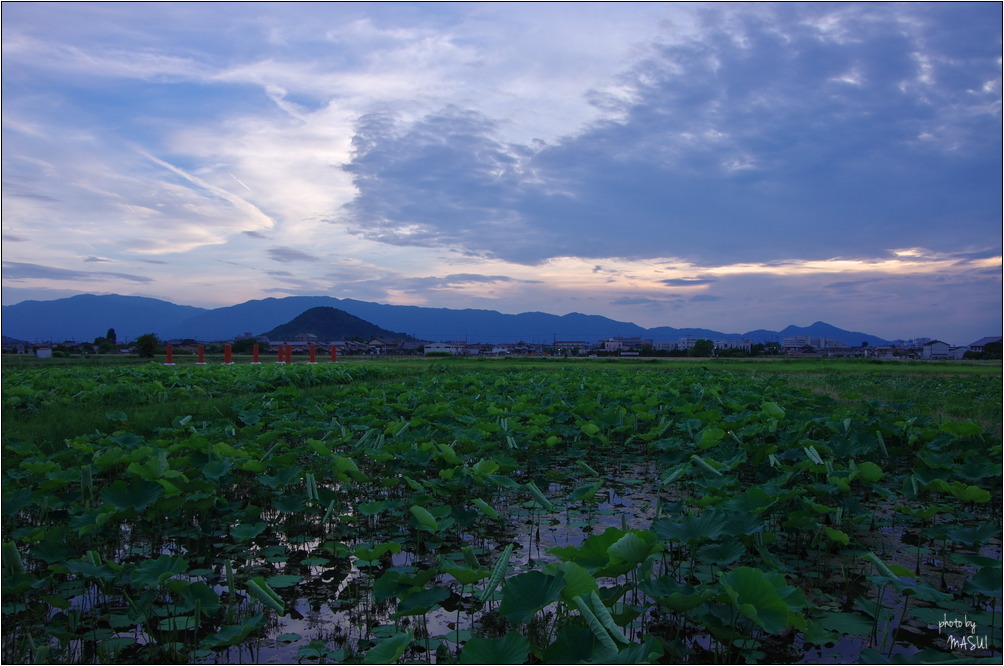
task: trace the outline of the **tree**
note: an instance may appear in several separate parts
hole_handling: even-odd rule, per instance
[[[97,350],[98,353],[105,354],[111,353],[115,351],[116,345],[106,337],[96,337],[92,343]]]
[[[689,355],[693,357],[709,357],[713,355],[714,351],[714,345],[713,341],[705,339],[700,339],[695,342],[689,351]]]
[[[244,339],[235,340],[231,346],[232,353],[237,354],[249,354],[253,352],[253,348],[257,341],[252,338],[242,338]]]
[[[114,328],[109,328],[105,336],[106,340],[112,345],[117,345],[117,336]]]
[[[142,358],[153,358],[160,348],[160,342],[156,335],[152,333],[140,335],[136,340],[134,346],[138,354]]]

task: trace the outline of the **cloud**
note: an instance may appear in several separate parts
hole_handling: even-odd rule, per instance
[[[20,281],[18,280],[35,279],[69,281],[92,281],[123,280],[140,283],[149,283],[155,281],[150,277],[113,272],[79,271],[28,263],[16,262],[3,262],[3,275],[5,279]]]
[[[999,111],[993,107],[995,92],[971,88],[973,78],[999,80],[995,40],[968,52],[966,77],[949,64],[955,53],[932,53],[926,39],[949,17],[943,13],[920,17],[862,8],[839,12],[827,6],[767,7],[752,11],[708,13],[700,36],[681,42],[653,43],[650,56],[622,75],[632,94],[621,100],[621,118],[602,122],[542,147],[500,141],[499,123],[485,115],[449,106],[413,121],[387,114],[365,117],[357,128],[354,159],[348,167],[360,194],[345,210],[356,234],[388,243],[429,247],[459,245],[471,252],[531,265],[556,256],[686,257],[697,261],[819,259],[836,254],[860,255],[908,236],[927,246],[949,243],[954,250],[976,243],[1000,222],[1000,197],[990,198],[1001,178],[999,151],[985,137],[1000,137]],[[939,74],[927,74],[915,54],[928,54]],[[938,225],[961,221],[959,232],[946,239]],[[917,137],[934,133],[953,138],[919,143]],[[854,86],[842,80],[854,71]]]
[[[610,301],[610,305],[627,306],[643,305],[654,306],[662,306],[675,299],[673,297],[666,299],[659,299],[643,297],[622,297]]]
[[[382,5],[378,3],[316,3],[244,6],[221,3],[68,3],[55,23],[43,3],[4,4],[4,259],[19,264],[77,269],[90,257],[130,267],[207,305],[240,302],[265,293],[317,293],[394,303],[523,311],[572,309],[660,323],[724,326],[741,318],[764,325],[808,314],[828,320],[827,312],[944,337],[942,326],[984,326],[1000,297],[1001,96],[999,7],[991,3],[772,3],[727,5],[589,3],[577,6],[541,3]],[[274,260],[296,271],[266,270]]]
[[[534,280],[519,279],[502,275],[485,275],[466,273],[462,274],[452,274],[440,277],[395,278],[388,282],[388,286],[393,286],[404,291],[420,292],[431,289],[457,289],[502,283],[539,284],[542,281]]]
[[[302,251],[287,247],[277,247],[268,249],[267,254],[272,260],[280,262],[321,262],[320,258]]]
[[[660,280],[660,282],[668,286],[699,286],[714,283],[716,280],[704,278],[673,278]]]

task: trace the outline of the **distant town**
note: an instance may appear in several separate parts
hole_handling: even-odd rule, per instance
[[[157,340],[155,336],[143,336],[131,343],[118,343],[112,329],[107,335],[92,342],[32,343],[7,339],[3,343],[3,354],[33,354],[42,358],[94,354],[162,354],[169,344],[173,354],[220,353],[225,349],[234,354],[271,354],[284,353],[302,356],[329,353],[333,347],[337,355],[406,355],[487,357],[530,356],[599,357],[603,356],[676,357],[743,357],[766,356],[944,360],[981,359],[1001,359],[1002,336],[985,337],[963,346],[952,346],[937,339],[919,338],[880,345],[851,346],[840,340],[800,335],[762,343],[742,340],[685,337],[672,341],[658,341],[636,337],[615,336],[595,341],[554,339],[551,343],[531,343],[525,342],[490,344],[468,341],[416,341],[386,337],[321,340],[314,334],[302,333],[289,340],[272,340],[267,337],[244,333],[228,341],[199,341],[192,339]]]

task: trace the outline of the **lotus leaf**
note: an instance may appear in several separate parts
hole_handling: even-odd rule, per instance
[[[400,633],[384,639],[368,651],[363,658],[362,664],[389,664],[397,661],[401,656],[411,641],[413,636],[413,632]]]
[[[537,611],[558,600],[565,585],[564,577],[560,570],[550,575],[536,570],[510,577],[503,586],[503,598],[498,612],[515,626],[528,622]]]
[[[129,483],[123,480],[119,480],[104,488],[100,493],[102,500],[120,510],[133,509],[137,511],[141,511],[156,502],[164,493],[163,487],[158,483],[140,480]]]
[[[466,643],[461,654],[459,664],[522,664],[526,662],[530,652],[530,644],[526,637],[516,631],[511,631],[501,638],[494,639],[479,637],[473,638]]]
[[[775,573],[765,574],[760,570],[752,567],[740,567],[721,576],[721,582],[728,599],[743,615],[770,633],[777,634],[792,626],[804,627],[804,619],[800,612],[804,600],[800,591],[787,586],[781,576]]]

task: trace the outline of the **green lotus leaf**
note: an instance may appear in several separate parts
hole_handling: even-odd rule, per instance
[[[529,621],[537,611],[558,600],[565,585],[564,576],[560,571],[552,575],[546,574],[539,571],[533,571],[517,575],[505,581],[503,588],[503,598],[498,612],[513,624],[517,626]]]
[[[291,494],[278,497],[273,500],[273,506],[279,511],[283,513],[298,513],[304,511],[306,507],[306,500],[303,495],[295,494]]]
[[[794,625],[804,625],[804,619],[799,612],[801,608],[798,594],[784,584],[783,578],[777,574],[765,574],[761,570],[750,567],[741,567],[721,576],[722,585],[733,605],[745,616],[770,633],[777,634]]]
[[[609,548],[621,538],[626,532],[620,529],[611,527],[606,530],[601,534],[589,536],[580,546],[559,547],[550,549],[548,553],[553,554],[565,561],[573,561],[595,575],[597,570],[607,566],[610,562]]]
[[[598,584],[592,574],[580,565],[574,562],[561,562],[549,565],[545,569],[545,573],[554,574],[560,572],[564,579],[565,585],[561,591],[562,599],[570,603],[574,597],[585,594],[585,595],[598,590]]]
[[[183,616],[173,616],[162,619],[157,626],[160,631],[185,631],[195,629],[198,625],[196,617],[189,615]]]
[[[709,508],[696,517],[684,516],[678,519],[664,518],[654,521],[652,525],[652,531],[660,537],[672,541],[678,541],[690,545],[694,545],[706,540],[716,540],[723,534],[727,524],[728,516]]]
[[[432,610],[435,606],[450,597],[450,590],[440,587],[430,587],[408,595],[399,603],[395,617],[423,615]]]
[[[133,509],[140,512],[158,500],[164,493],[163,487],[156,482],[140,480],[129,482],[122,480],[117,480],[102,490],[100,494],[103,501],[120,510]]]
[[[265,522],[259,521],[254,523],[243,523],[232,526],[230,530],[231,535],[236,541],[241,542],[257,537],[265,530],[267,526]]]
[[[259,613],[247,618],[240,625],[225,625],[217,632],[202,640],[201,645],[204,649],[216,649],[228,647],[243,643],[250,635],[265,624],[265,616]]]
[[[460,664],[524,664],[529,656],[530,646],[529,640],[517,631],[511,631],[501,638],[494,639],[479,637],[472,638],[464,647],[460,657]]]
[[[567,499],[569,502],[588,501],[594,497],[602,485],[603,481],[597,481],[584,484],[576,488],[568,495]]]
[[[734,562],[740,558],[746,551],[746,547],[740,540],[722,540],[724,541],[706,544],[700,547],[697,552],[697,556],[700,561],[705,562],[712,563],[720,567],[725,566]]]
[[[642,562],[650,555],[661,550],[661,545],[656,540],[656,536],[650,531],[634,530],[625,534],[607,549],[610,563],[615,564],[624,563],[633,566]]]
[[[209,479],[214,480],[218,480],[230,472],[233,466],[233,465],[228,459],[224,459],[220,460],[215,460],[203,466],[202,471],[203,475]]]
[[[414,504],[410,509],[412,514],[418,522],[420,526],[433,533],[439,530],[439,524],[433,515],[425,508]]]
[[[294,574],[276,574],[265,579],[268,585],[274,588],[282,588],[295,586],[303,580],[303,576]]]
[[[188,571],[188,562],[180,556],[175,557],[163,555],[154,560],[147,560],[137,565],[132,569],[130,577],[134,585],[141,586],[149,586],[158,585],[173,576]]]
[[[388,638],[384,639],[368,651],[363,658],[362,664],[389,664],[397,661],[401,656],[411,641],[413,636],[413,632],[399,633]]]

